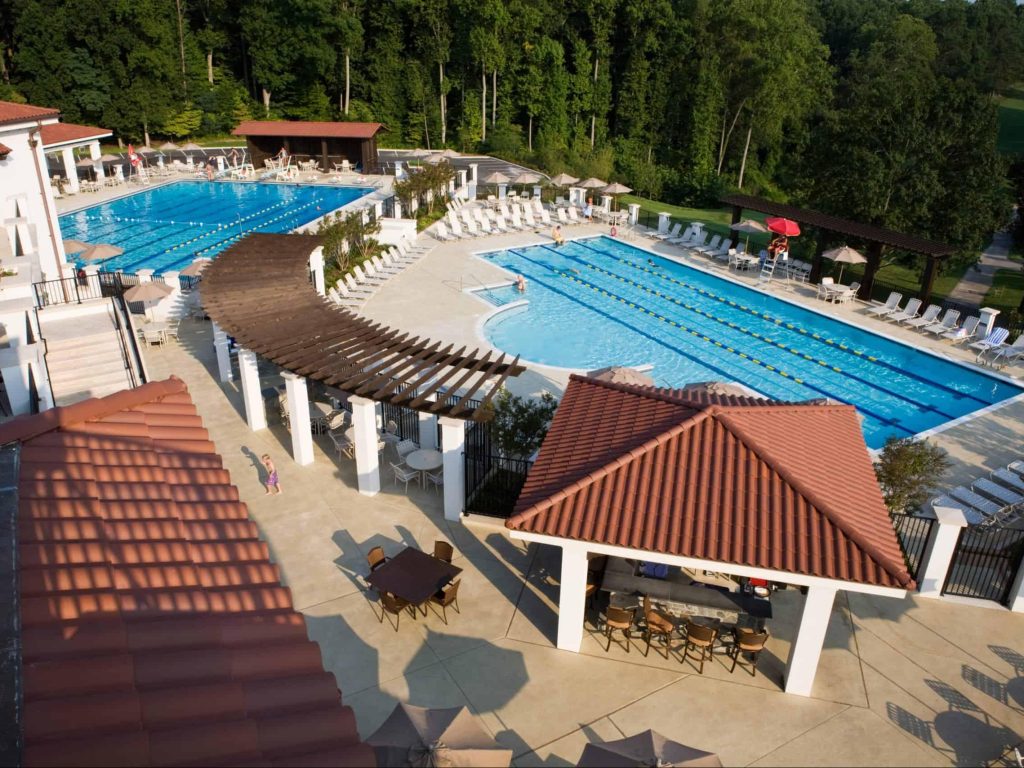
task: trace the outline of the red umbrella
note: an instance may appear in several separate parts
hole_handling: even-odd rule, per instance
[[[800,235],[800,229],[797,223],[788,219],[780,217],[771,217],[764,220],[768,229],[775,233],[787,236],[796,236]]]

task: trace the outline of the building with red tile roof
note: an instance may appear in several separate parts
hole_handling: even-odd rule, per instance
[[[373,750],[360,741],[352,709],[342,705],[335,678],[323,669],[319,646],[308,639],[304,619],[292,606],[291,595],[227,473],[183,383],[175,378],[0,424],[0,443],[8,460],[16,453],[16,540],[20,661],[22,763],[27,766],[84,765],[373,765]]]
[[[291,155],[301,159],[314,159],[320,162],[323,169],[327,170],[344,160],[352,166],[360,165],[364,173],[376,173],[378,165],[378,150],[375,137],[385,127],[379,123],[303,121],[271,121],[249,120],[241,123],[232,131],[232,135],[245,137],[254,166],[262,167],[265,159],[275,156],[282,147]]]
[[[66,146],[72,147],[85,145],[97,140],[112,136],[112,131],[99,127],[60,122],[43,126],[40,131],[45,150],[51,150]]]
[[[567,551],[621,555],[829,590],[842,589],[900,596],[914,586],[890,520],[853,406],[819,402],[784,403],[757,398],[609,383],[573,375],[507,525],[513,537],[563,546],[563,570]],[[565,631],[565,644],[574,646],[577,630]],[[560,648],[564,645],[560,614]]]
[[[31,122],[43,120],[57,120],[60,114],[57,109],[4,101],[0,101],[0,125]]]

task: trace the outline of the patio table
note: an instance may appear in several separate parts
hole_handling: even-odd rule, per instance
[[[405,458],[406,463],[410,468],[420,472],[420,478],[421,486],[423,483],[423,472],[432,471],[440,468],[443,463],[443,457],[440,451],[429,449],[419,449],[408,454]]]
[[[371,573],[366,582],[376,590],[390,593],[417,607],[422,605],[462,572],[461,568],[434,557],[414,547],[408,547],[394,557],[388,560]]]

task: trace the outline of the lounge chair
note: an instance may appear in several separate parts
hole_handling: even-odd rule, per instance
[[[456,220],[451,220],[450,223],[451,229],[454,236],[460,239],[464,239],[475,236],[475,233],[468,232],[464,230],[460,222]]]
[[[402,271],[402,265],[391,265],[385,264],[379,255],[375,255],[369,259],[377,273],[388,275],[395,275]]]
[[[954,499],[951,496],[945,495],[936,498],[931,501],[932,507],[945,507],[959,510],[964,516],[968,523],[972,525],[977,525],[985,522],[986,516],[978,510],[969,505]]]
[[[566,210],[563,208],[556,208],[556,215],[558,222],[563,225],[568,226],[570,223],[567,216]]]
[[[1017,492],[1009,489],[986,478],[980,478],[973,483],[972,490],[993,499],[997,502],[1006,505],[1014,505],[1024,503],[1024,496]]]
[[[553,222],[548,211],[544,209],[541,209],[538,214],[543,226],[551,226]]]
[[[682,229],[682,224],[677,222],[666,232],[657,232],[649,233],[650,237],[657,240],[669,240],[678,237],[681,229]]]
[[[1020,475],[1005,468],[1001,468],[991,472],[990,477],[999,480],[1002,484],[1020,492],[1024,492],[1024,479]]]
[[[936,321],[941,312],[941,305],[930,305],[919,317],[911,319],[904,324],[908,327],[921,328],[930,325]]]
[[[903,310],[884,316],[884,320],[900,323],[914,319],[919,316],[922,303],[921,299],[915,298],[908,300],[907,304]]]
[[[993,351],[992,356],[989,362],[993,367],[1002,367],[1018,360],[1024,357],[1024,332],[1014,342],[1012,345],[1003,346]]]
[[[959,486],[950,491],[948,495],[978,510],[985,515],[991,515],[999,513],[1005,505],[991,501],[981,496],[966,486]]]
[[[952,331],[942,334],[942,338],[952,341],[955,344],[963,343],[973,338],[980,324],[980,318],[977,316],[971,316],[966,319],[961,327]]]
[[[692,225],[686,228],[681,235],[664,238],[664,241],[673,245],[680,245],[691,242],[696,234]]]
[[[979,350],[977,357],[978,361],[987,352],[992,351],[1005,346],[1005,342],[1009,335],[1009,330],[1005,328],[997,327],[988,334],[985,339],[969,344],[970,348]]]
[[[730,253],[733,249],[731,248],[729,239],[723,239],[718,249],[707,253],[706,255],[715,260],[722,261],[728,261]]]
[[[717,250],[722,242],[722,236],[716,234],[707,245],[703,245],[694,247],[693,250],[704,255],[707,255]]]
[[[947,309],[941,320],[927,326],[922,329],[926,332],[938,335],[953,331],[956,327],[956,324],[959,319],[960,311],[953,309]]]
[[[707,243],[711,233],[705,232],[701,235],[699,235],[688,243],[679,244],[684,248],[692,251],[696,251],[698,250]]]
[[[892,292],[884,304],[868,307],[867,312],[873,316],[880,317],[895,313],[899,311],[899,305],[903,297],[901,293],[896,292]]]
[[[540,226],[534,218],[533,213],[530,206],[524,205],[522,207],[522,212],[524,223],[530,228],[535,230],[539,229]]]
[[[525,229],[527,225],[524,222],[521,216],[518,208],[514,208],[511,213],[510,224],[514,229],[519,230]]]
[[[452,241],[456,239],[453,235],[448,232],[448,230],[443,221],[438,221],[435,226],[432,235],[435,239],[443,242],[448,241]]]
[[[388,275],[378,275],[368,261],[361,265],[357,264],[352,268],[352,272],[359,283],[381,286],[388,279]]]
[[[344,276],[345,286],[354,294],[358,296],[363,296],[367,298],[376,291],[377,285],[361,284],[357,282],[352,274],[349,273]]]

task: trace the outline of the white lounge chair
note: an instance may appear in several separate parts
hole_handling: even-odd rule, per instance
[[[364,296],[367,298],[375,292],[377,286],[365,284],[361,284],[356,281],[351,272],[344,276],[344,284],[352,294],[359,296]]]
[[[370,260],[376,272],[380,274],[390,275],[392,276],[397,274],[402,270],[402,266],[393,264],[385,264],[380,255],[374,255]]]
[[[941,312],[941,305],[931,305],[918,317],[907,321],[905,325],[908,327],[921,328],[930,325],[935,322]]]
[[[987,517],[976,509],[969,505],[955,499],[948,495],[944,495],[936,498],[931,501],[932,507],[942,507],[960,510],[969,524],[976,525],[983,523]]]
[[[542,208],[541,208],[538,214],[540,218],[542,224],[546,227],[551,226],[553,222],[548,211]]]
[[[1010,345],[1002,346],[992,352],[989,363],[994,367],[1002,367],[1013,362],[1015,362],[1024,357],[1024,332]]]
[[[443,221],[438,221],[435,225],[431,236],[443,242],[455,240],[456,238],[448,232],[448,230]]]
[[[947,309],[941,320],[927,326],[922,329],[923,331],[934,334],[939,335],[949,332],[956,328],[956,324],[959,319],[960,311],[953,309]]]
[[[920,313],[920,308],[922,304],[921,300],[917,298],[913,298],[908,300],[907,304],[903,310],[884,316],[885,320],[899,323],[911,320],[917,318]]]
[[[694,239],[696,232],[692,225],[689,225],[679,236],[665,238],[665,242],[673,245],[680,246],[689,243]]]
[[[988,334],[985,339],[969,344],[970,348],[979,350],[977,357],[978,360],[987,352],[995,350],[1005,345],[1005,342],[1009,335],[1009,330],[1005,328],[997,327]]]
[[[972,484],[972,490],[1005,505],[1014,505],[1024,503],[1024,496],[1017,492],[1007,488],[986,478],[980,478]]]
[[[955,344],[965,343],[974,337],[980,323],[980,318],[977,316],[971,316],[966,319],[961,327],[952,331],[942,334],[942,338],[951,341]]]
[[[899,311],[899,305],[903,297],[901,293],[896,292],[892,292],[884,304],[868,307],[867,312],[872,315],[882,317]]]
[[[722,235],[714,235],[709,243],[705,245],[697,246],[693,248],[696,252],[707,255],[717,250],[722,242]]]
[[[581,225],[587,222],[580,218],[575,207],[570,207],[567,211],[567,215],[569,220],[571,224],[576,225]]]
[[[657,240],[669,240],[678,237],[681,229],[682,229],[682,223],[677,222],[666,232],[656,232],[648,233],[650,237]]]
[[[378,275],[369,260],[361,265],[357,264],[352,268],[352,272],[355,276],[358,282],[379,285],[381,285],[388,280],[388,275]]]

